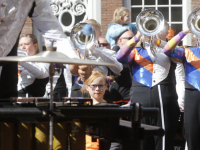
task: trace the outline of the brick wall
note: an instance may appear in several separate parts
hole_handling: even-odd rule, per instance
[[[200,6],[200,0],[191,0],[191,10],[192,10],[198,6]]]
[[[200,6],[200,0],[191,0],[191,10],[192,10],[198,6]],[[192,38],[192,46],[193,46],[197,45],[195,44],[193,36],[192,36],[191,40]]]
[[[113,14],[116,8],[124,6],[123,5],[123,0],[101,0],[101,13],[102,11],[101,20],[102,30],[102,34],[104,37],[107,31],[108,25],[108,23],[111,23],[113,16]]]
[[[33,30],[32,29],[32,20],[28,17],[26,20],[26,21],[22,30],[21,35],[26,34],[32,34]]]

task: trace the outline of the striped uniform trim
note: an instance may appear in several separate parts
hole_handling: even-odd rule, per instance
[[[136,48],[132,50],[132,53],[134,53],[134,59],[133,57],[134,61],[132,62],[131,71],[132,69],[133,79],[136,81],[140,83],[149,87],[152,87],[152,79],[153,67],[153,63],[151,59],[148,54],[147,50],[140,48]]]
[[[134,59],[136,63],[140,65],[146,69],[150,72],[153,73],[153,62],[152,62],[149,60],[140,55],[138,51],[136,50],[138,49],[133,49],[133,51],[135,55],[134,54],[135,59]]]
[[[192,51],[193,50],[188,49],[190,48],[185,48],[185,56],[188,62],[192,65],[198,70],[200,71],[200,59],[196,56],[195,55]]]
[[[165,124],[164,117],[163,104],[162,98],[161,89],[160,85],[158,85],[158,90],[160,103],[160,107],[161,115],[162,127],[165,131]],[[165,150],[165,134],[162,138],[162,150]]]

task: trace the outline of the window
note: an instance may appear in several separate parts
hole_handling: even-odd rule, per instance
[[[155,8],[155,9],[160,11],[164,16],[165,20],[167,20],[167,21],[173,30],[176,30],[175,35],[179,32],[182,31],[183,28],[187,26],[187,17],[184,16],[188,16],[191,10],[191,0],[149,0],[134,0],[128,1],[130,0],[124,0],[124,6],[128,8],[131,12],[131,19],[132,23],[135,23],[136,18],[139,13],[140,13],[142,8]],[[191,38],[188,36],[185,37],[183,41],[183,44],[191,45]]]

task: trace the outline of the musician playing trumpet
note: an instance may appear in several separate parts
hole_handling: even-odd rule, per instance
[[[86,59],[93,59],[100,62],[108,62],[114,64],[116,64],[116,67],[109,67],[110,70],[114,73],[118,75],[120,75],[120,73],[122,69],[122,64],[117,61],[116,58],[116,52],[112,50],[104,48],[105,47],[98,47],[98,44],[96,40],[96,43],[88,49],[90,56]],[[74,97],[81,97],[83,96],[88,97],[88,95],[83,95],[81,91],[80,90],[82,86],[82,85],[77,82],[77,77],[76,77],[73,84],[72,89],[71,96]],[[99,23],[95,20],[94,19],[90,19],[85,22],[91,25],[94,29],[96,34],[96,39],[97,41],[101,35],[101,27]],[[105,75],[108,75],[108,68],[105,66],[96,66],[92,69],[95,71],[96,70],[102,71]],[[82,69],[79,73],[80,74],[82,73]],[[83,68],[84,68],[84,66],[80,66]],[[82,79],[84,80],[83,76]]]
[[[132,32],[132,38],[121,47],[117,54],[117,60],[122,63],[130,66],[132,75],[132,86],[130,91],[130,95],[131,103],[139,102],[145,107],[159,107],[160,112],[158,118],[146,118],[142,119],[142,123],[162,127],[165,131],[165,136],[161,137],[145,137],[142,146],[143,150],[174,150],[174,141],[176,130],[178,123],[179,112],[180,113],[177,101],[177,97],[174,80],[174,71],[176,67],[176,64],[170,61],[170,59],[164,54],[162,49],[156,43],[152,46],[148,43],[143,41],[135,47],[140,40],[143,35],[138,31],[135,37]],[[160,31],[159,36],[162,37],[167,37],[168,25],[165,21],[165,27]],[[124,33],[119,38],[123,39]],[[128,35],[131,37],[131,34]]]
[[[200,126],[199,124],[200,120],[199,116],[200,112],[200,106],[199,101],[200,93],[199,70],[200,66],[199,65],[200,51],[199,46],[197,47],[193,47],[189,46],[179,47],[175,48],[178,43],[189,33],[191,33],[190,29],[186,27],[186,29],[177,34],[175,37],[170,40],[164,48],[163,50],[165,54],[169,56],[171,58],[179,61],[184,64],[185,68],[185,75],[186,79],[185,86],[185,95],[184,116],[184,121],[186,138],[187,140],[188,150],[195,150],[200,149],[200,143],[199,145],[200,140],[200,136],[199,134],[200,130]]]

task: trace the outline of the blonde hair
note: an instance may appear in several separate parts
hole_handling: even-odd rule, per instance
[[[113,16],[113,18],[112,23],[116,23],[121,24],[123,23],[121,19],[121,17],[123,17],[128,14],[130,14],[130,11],[125,7],[119,7],[121,8],[117,8],[114,13]]]
[[[100,32],[101,32],[101,27],[100,23],[93,19],[89,19],[84,22],[87,23],[91,25],[93,25],[91,26]],[[97,31],[96,30],[96,32],[97,32]]]
[[[96,78],[101,77],[104,79],[105,83],[107,83],[107,77],[103,72],[99,71],[92,71],[92,73],[89,77],[88,80],[87,78],[83,84],[85,85],[81,88],[81,92],[86,93],[88,93],[87,89],[86,91],[86,86],[87,86],[93,82]]]

